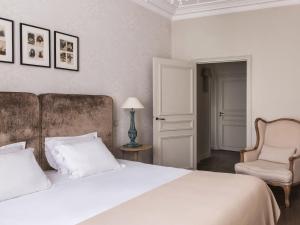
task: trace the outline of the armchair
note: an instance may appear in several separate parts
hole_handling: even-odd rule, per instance
[[[285,203],[286,207],[290,207],[290,195],[291,187],[300,183],[300,121],[286,118],[270,121],[266,121],[258,117],[255,122],[255,126],[257,138],[256,144],[254,148],[249,150],[243,150],[240,152],[241,162],[235,165],[235,169],[236,173],[252,175],[261,178],[267,183],[274,186],[279,186],[283,188],[285,195]],[[281,153],[278,153],[278,150],[274,151],[274,157],[280,159],[279,162],[275,160],[271,160],[261,159],[260,155],[264,145],[277,147],[275,148],[283,151],[279,151],[284,153],[284,149],[289,148],[294,150],[293,154],[285,161],[281,159]]]

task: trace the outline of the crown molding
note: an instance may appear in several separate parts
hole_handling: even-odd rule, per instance
[[[181,20],[201,17],[232,13],[239,12],[257,10],[267,8],[277,7],[284,6],[300,4],[300,0],[238,0],[208,1],[201,3],[187,4],[180,6],[173,5],[169,4],[167,0],[130,0],[136,3],[163,16],[171,20]]]
[[[268,8],[278,7],[291,5],[300,4],[300,0],[242,0],[238,1],[234,1],[210,3],[204,4],[194,5],[181,7],[177,9],[175,13],[172,17],[172,20],[181,20],[194,18],[201,17],[217,15],[233,13],[239,12],[250,11]]]

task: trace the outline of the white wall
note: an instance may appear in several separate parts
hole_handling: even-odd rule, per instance
[[[252,56],[252,117],[253,121],[257,117],[262,117],[270,120],[280,117],[291,117],[300,119],[300,97],[299,93],[300,75],[300,46],[299,42],[300,32],[300,6],[283,7],[208,17],[173,22],[172,27],[172,54],[174,58],[193,60],[199,58],[207,58],[250,55]]]
[[[15,21],[15,59],[16,63],[12,65],[0,63],[0,91],[23,91],[37,93],[45,93],[49,92],[64,93],[99,94],[111,95],[115,100],[114,111],[114,118],[118,124],[114,131],[114,141],[116,146],[126,143],[128,138],[127,133],[129,126],[128,114],[119,108],[122,103],[128,96],[137,96],[146,108],[138,113],[137,124],[140,141],[146,143],[152,143],[152,56],[169,57],[171,49],[170,39],[171,29],[170,22],[164,18],[127,0],[43,0],[0,0],[0,17],[8,18]],[[52,48],[53,46],[53,31],[55,30],[80,36],[80,72],[72,72],[54,69],[40,68],[24,66],[19,65],[19,22],[24,22],[30,24],[47,28],[52,31]],[[151,160],[150,154],[145,157]]]

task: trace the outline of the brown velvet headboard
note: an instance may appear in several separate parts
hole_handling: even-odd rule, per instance
[[[112,114],[113,102],[112,97],[100,95],[79,95],[57,94],[43,94],[38,96],[30,93],[22,93],[0,92],[0,146],[19,141],[27,141],[27,146],[34,147],[37,160],[43,169],[50,169],[44,154],[44,141],[45,137],[80,135],[90,132],[96,131],[108,148],[112,149]]]
[[[44,94],[39,96],[41,109],[41,130],[42,150],[44,153],[44,143],[45,137],[66,136],[72,136],[85,134],[89,132],[97,131],[99,135],[110,150],[112,146],[112,113],[113,101],[111,97],[100,95],[102,96],[90,95],[77,95],[55,94]],[[44,155],[43,156],[42,164],[45,169],[49,166]]]
[[[26,141],[28,147],[33,147],[35,150],[35,155],[38,161],[40,161],[41,157],[39,137],[40,124],[39,115],[39,101],[37,96],[33,94],[29,93],[2,92],[1,92],[0,93],[0,146],[22,141]]]

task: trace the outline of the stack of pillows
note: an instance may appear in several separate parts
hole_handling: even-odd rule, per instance
[[[45,139],[45,154],[50,166],[57,170],[58,172],[71,178],[78,178],[92,175],[121,168],[121,166],[102,141],[101,138],[97,137],[97,133],[95,132],[80,136],[66,137],[53,137]],[[51,187],[51,183],[38,164],[33,153],[34,149],[30,148],[26,148],[26,142],[20,142],[0,147],[0,180],[5,181],[6,182],[0,185],[0,201],[48,189]]]
[[[77,178],[92,175],[98,173],[116,169],[120,168],[120,164],[118,162],[115,158],[107,148],[100,138],[97,137],[97,132],[95,132],[80,136],[66,137],[53,137],[45,139],[45,152],[47,160],[51,167],[55,169],[62,174],[68,174],[72,178]]]

